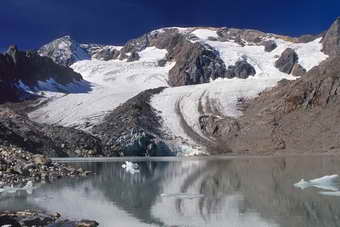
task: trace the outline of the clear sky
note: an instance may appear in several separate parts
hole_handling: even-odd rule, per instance
[[[319,33],[327,29],[337,16],[340,16],[340,0],[245,0],[241,1],[235,0],[0,0],[0,19],[1,23],[0,50],[11,44],[17,44],[20,49],[29,49],[38,48],[43,44],[61,36],[69,34],[75,39],[81,42],[88,42],[108,44],[121,44],[146,32],[158,28],[168,26],[207,26],[247,28],[252,28],[268,32],[296,36],[309,33]]]

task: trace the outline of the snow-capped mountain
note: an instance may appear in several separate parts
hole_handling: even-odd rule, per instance
[[[39,55],[48,57],[52,59],[55,63],[60,64],[65,66],[69,66],[73,64],[78,61],[84,60],[88,60],[92,58],[100,60],[105,60],[112,59],[115,53],[115,50],[118,50],[122,47],[116,46],[108,46],[97,44],[81,44],[73,39],[68,34],[51,42],[45,45],[38,50]]]
[[[87,51],[82,48],[81,47],[79,43],[75,41],[69,36],[65,36],[52,41],[52,42],[45,45],[38,50],[39,55],[48,57],[52,59],[55,63],[60,64],[66,66],[68,66],[80,60],[90,59],[91,58]]]
[[[48,56],[58,64],[67,65],[83,78],[79,80],[80,86],[89,88],[80,92],[66,92],[62,90],[45,89],[44,97],[39,100],[45,104],[37,107],[27,115],[36,122],[77,128],[89,132],[102,141],[102,147],[104,155],[157,155],[174,154],[189,155],[228,152],[239,152],[289,150],[301,150],[320,149],[339,146],[331,133],[337,130],[337,124],[333,124],[329,114],[337,111],[338,77],[340,73],[336,64],[340,48],[339,41],[340,19],[337,19],[326,33],[319,35],[309,35],[298,37],[291,37],[245,29],[200,27],[184,28],[175,27],[159,29],[129,41],[122,47],[91,44],[81,44],[67,37],[55,40],[41,48],[39,54]],[[321,140],[308,141],[322,131],[328,136]],[[38,89],[31,89],[21,86],[23,90],[35,93]],[[50,85],[56,83],[50,80],[45,81]],[[307,139],[303,134],[311,134]]]

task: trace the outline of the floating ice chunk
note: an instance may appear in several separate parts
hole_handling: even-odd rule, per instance
[[[333,192],[327,191],[321,191],[323,192],[319,192],[319,194],[329,196],[335,196],[340,197],[340,191],[331,191]]]
[[[203,194],[199,194],[185,193],[163,193],[162,192],[161,197],[167,197],[179,199],[192,199],[201,198],[205,196]]]
[[[339,191],[339,188],[337,182],[335,181],[339,176],[335,174],[336,175],[329,175],[314,179],[305,181],[306,180],[302,179],[297,183],[294,184],[294,186],[301,189],[305,189],[311,187],[315,187],[321,189],[332,191]]]
[[[126,172],[128,172],[132,174],[138,173],[140,172],[139,167],[140,166],[136,163],[130,162],[131,161],[126,161],[123,165],[122,163],[122,168],[126,170]]]

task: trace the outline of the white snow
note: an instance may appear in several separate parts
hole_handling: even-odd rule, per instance
[[[73,126],[83,128],[86,123],[95,124],[101,121],[105,114],[139,93],[144,90],[163,86],[167,86],[167,80],[168,72],[173,66],[173,64],[168,64],[164,67],[158,67],[157,60],[164,58],[167,53],[167,50],[160,50],[156,48],[148,48],[141,52],[141,60],[133,62],[128,62],[117,60],[106,61],[94,60],[86,60],[77,62],[71,66],[75,71],[80,73],[85,80],[89,81],[90,91],[81,93],[73,93],[61,96],[57,96],[46,105],[35,111],[29,114],[31,118],[40,122],[52,124],[59,124],[65,126]]]
[[[194,31],[190,34],[193,34],[197,37],[202,40],[208,40],[209,37],[217,38],[218,37],[216,31],[208,29],[198,29]]]

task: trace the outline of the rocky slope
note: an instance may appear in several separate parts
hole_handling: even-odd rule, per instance
[[[71,69],[54,63],[50,58],[44,57],[40,57],[35,51],[19,51],[16,46],[11,46],[5,54],[0,54],[0,87],[2,88],[0,92],[0,104],[9,101],[18,101],[37,96],[39,91],[43,91],[70,92],[71,90],[77,92],[83,92],[88,90],[86,83],[82,84],[82,76]]]
[[[316,152],[336,152],[340,151],[340,145],[338,140],[339,134],[339,103],[338,92],[340,84],[339,79],[340,72],[339,63],[340,57],[336,51],[338,47],[335,41],[339,38],[339,33],[335,32],[339,30],[339,19],[337,19],[322,39],[324,51],[329,53],[331,57],[319,65],[313,68],[300,78],[294,81],[290,81],[284,80],[279,82],[279,85],[268,91],[263,92],[260,96],[248,102],[245,109],[243,116],[237,119],[231,119],[238,126],[232,130],[230,124],[221,127],[220,121],[208,124],[209,127],[215,129],[214,134],[217,138],[226,139],[228,145],[233,152],[249,153],[274,151],[275,152],[307,153]],[[291,70],[293,62],[287,61]],[[206,127],[207,123],[203,123],[201,127]],[[210,131],[203,128],[206,132]],[[293,58],[296,56],[292,53]]]
[[[166,156],[174,154],[164,141],[166,137],[161,128],[162,127],[160,118],[150,104],[150,100],[151,96],[160,92],[165,88],[158,88],[156,89],[147,90],[129,100],[115,109],[105,117],[103,122],[93,127],[92,133],[102,139],[104,150],[107,156]]]
[[[7,146],[14,145],[35,154],[43,154],[52,157],[90,157],[102,155],[101,143],[99,139],[79,130],[60,126],[53,126],[44,124],[40,124],[32,121],[26,116],[15,112],[6,108],[2,109],[0,107],[0,144]]]

